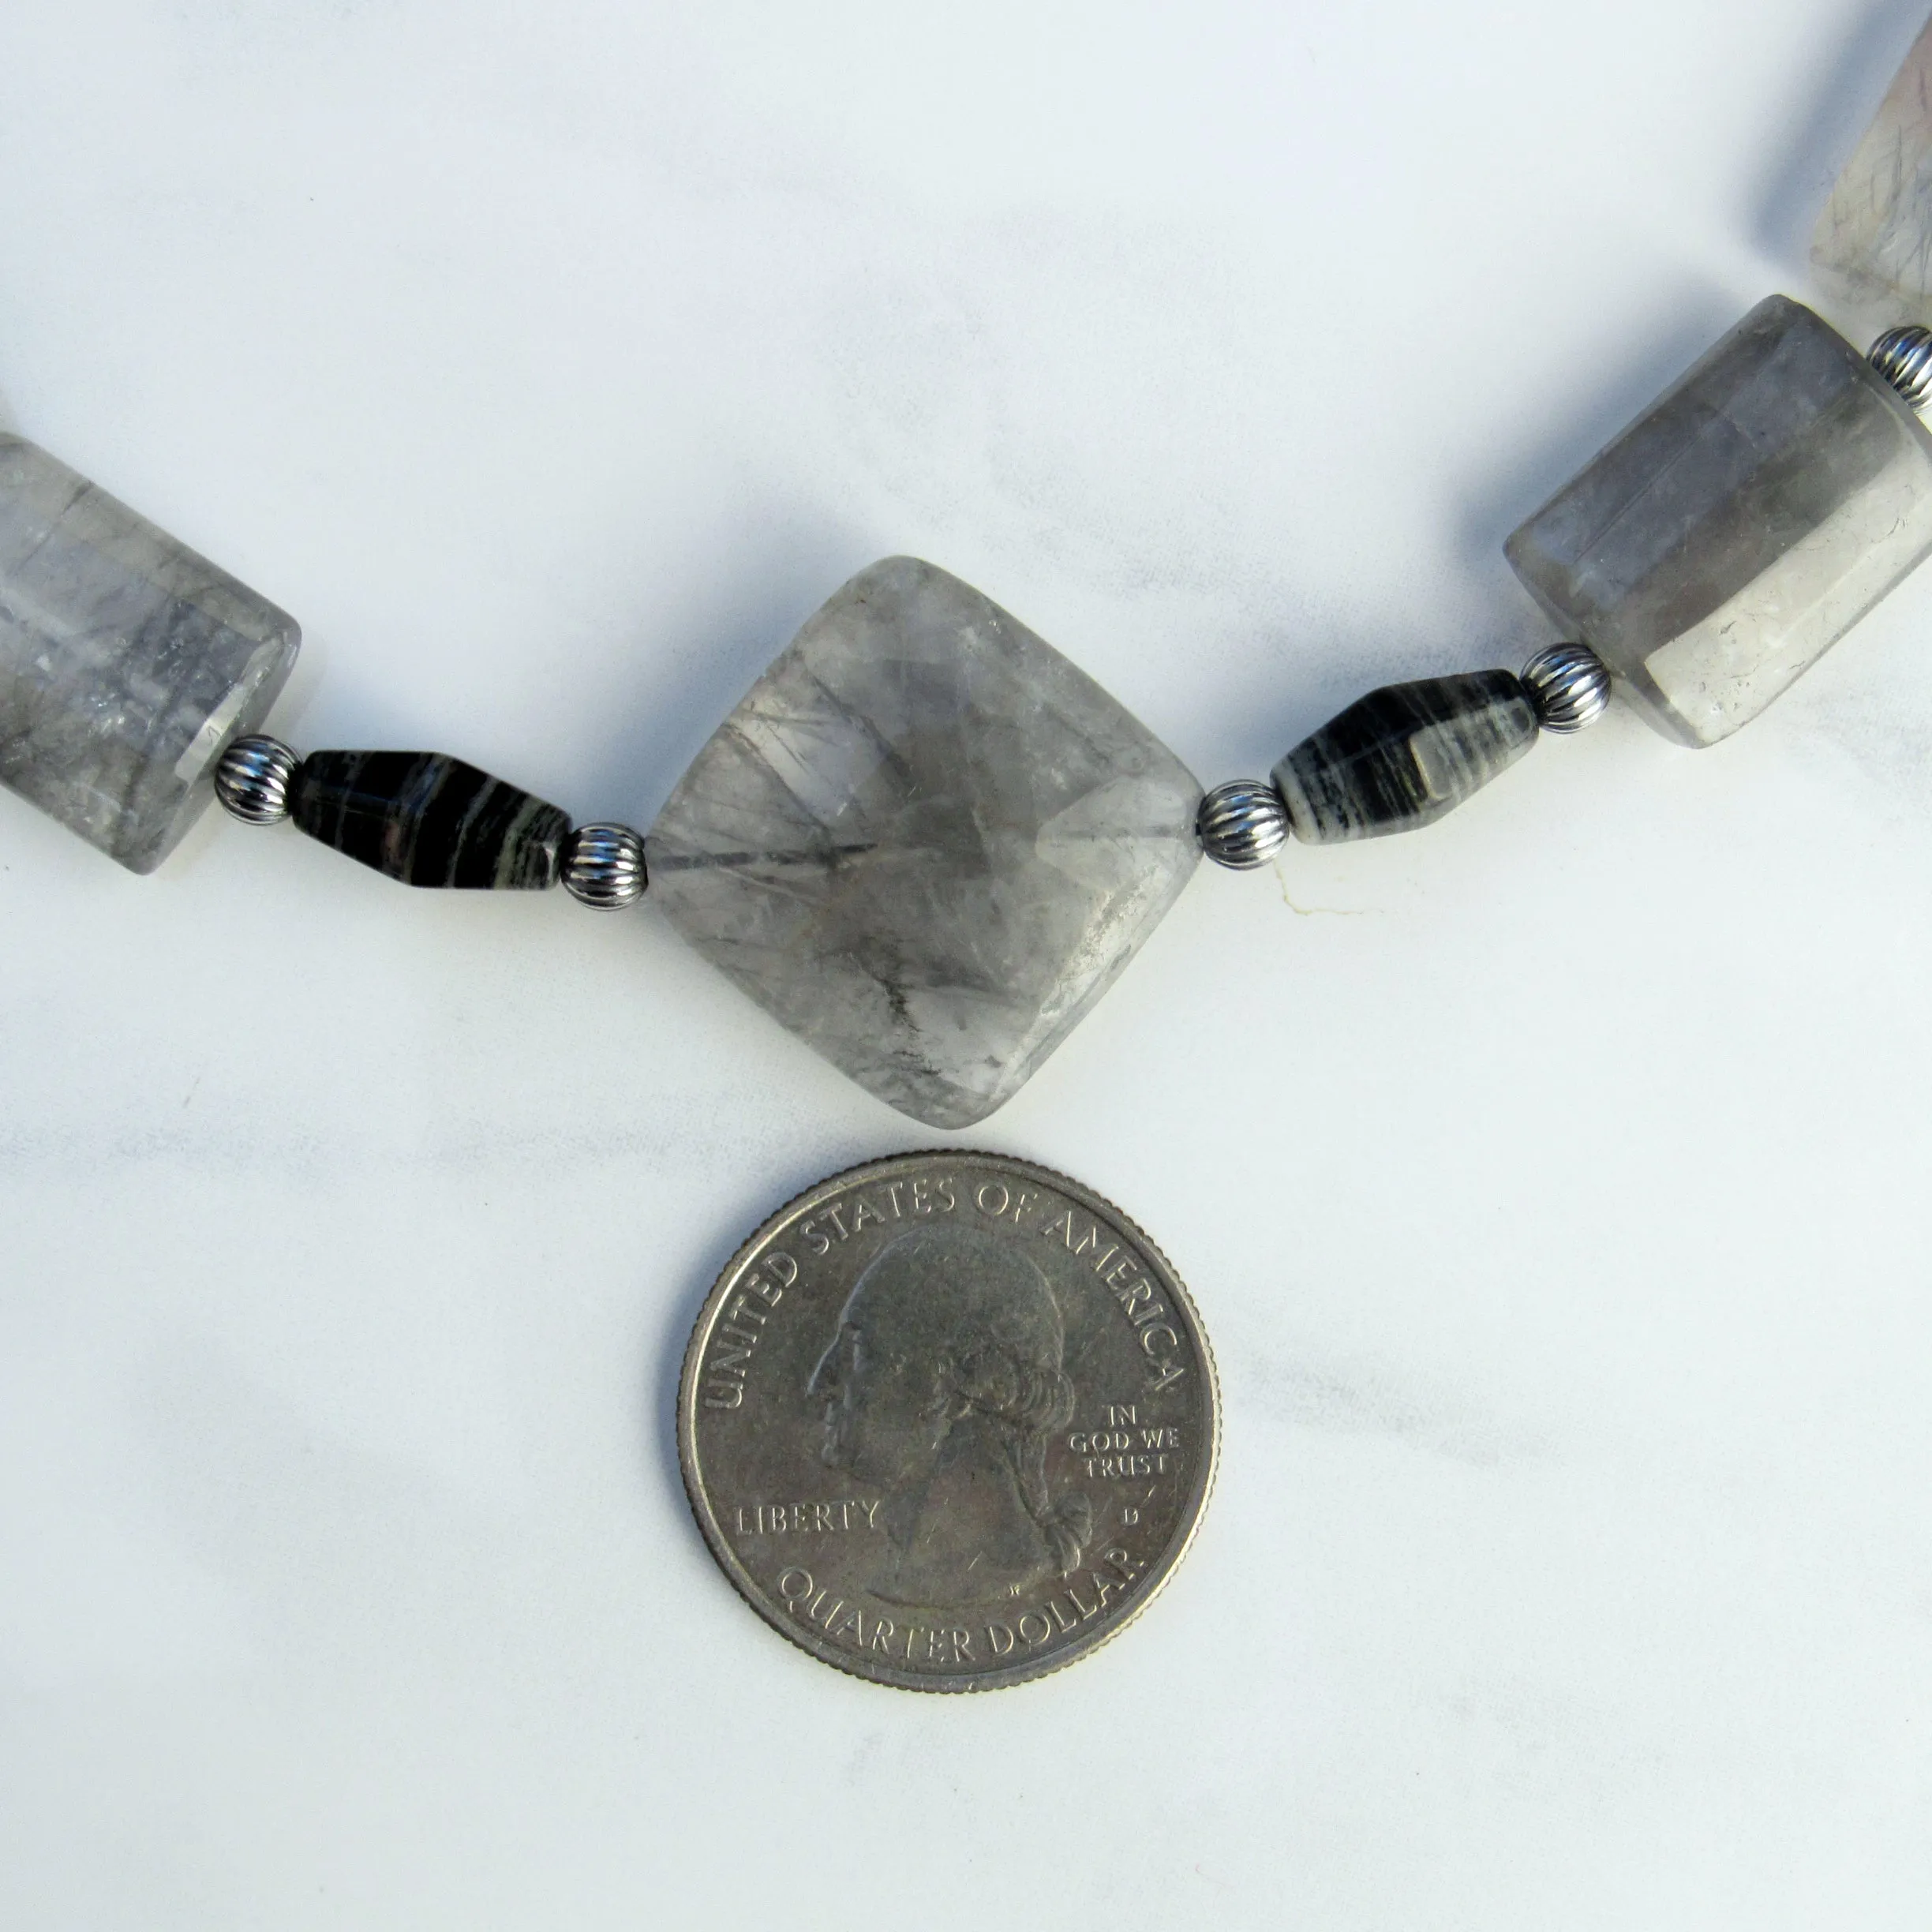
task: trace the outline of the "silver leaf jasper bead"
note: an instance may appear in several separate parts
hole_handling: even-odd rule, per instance
[[[578,900],[597,909],[617,909],[634,904],[642,897],[648,882],[643,841],[638,833],[627,827],[608,822],[580,826],[567,836],[563,848],[560,877],[565,889]]]
[[[1572,733],[1596,721],[1608,707],[1611,683],[1609,671],[1592,649],[1580,643],[1559,643],[1538,653],[1523,667],[1519,680],[1527,691],[1542,729],[1557,733]]]
[[[300,759],[291,747],[269,736],[254,735],[238,738],[223,754],[215,767],[215,785],[220,803],[231,815],[251,826],[268,826],[288,816],[288,788]]]
[[[1260,781],[1238,780],[1219,785],[1203,797],[1196,819],[1196,835],[1208,857],[1230,869],[1252,870],[1267,863],[1285,844],[1290,830],[1287,809],[1280,795],[1272,785]]]

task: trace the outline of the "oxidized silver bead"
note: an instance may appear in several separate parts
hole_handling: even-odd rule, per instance
[[[648,885],[643,841],[638,834],[625,826],[599,822],[576,829],[564,841],[560,879],[567,891],[582,903],[598,909],[617,909],[635,904],[642,896]]]
[[[250,825],[268,826],[288,816],[288,793],[299,759],[293,748],[271,736],[256,735],[238,738],[224,752],[215,767],[215,785],[221,804],[235,818]]]
[[[1915,410],[1923,410],[1932,395],[1932,329],[1915,324],[1895,327],[1880,335],[1870,347],[1867,358],[1874,369],[1896,389]]]
[[[1253,869],[1267,863],[1286,842],[1289,830],[1288,812],[1281,796],[1272,785],[1260,781],[1241,780],[1221,784],[1204,795],[1197,814],[1196,833],[1208,857],[1230,869]]]
[[[1581,643],[1559,643],[1536,653],[1522,668],[1519,680],[1528,691],[1542,729],[1557,733],[1572,733],[1596,721],[1608,707],[1611,682],[1609,671],[1593,650]]]

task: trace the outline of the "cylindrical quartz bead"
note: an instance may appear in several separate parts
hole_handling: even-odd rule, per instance
[[[1518,680],[1507,672],[1494,671],[1421,680],[1380,688],[1353,704],[1279,762],[1272,773],[1296,837],[1309,843],[1339,842],[1421,828],[1444,815],[1523,754],[1538,736],[1537,715]]]
[[[1600,655],[1649,723],[1687,747],[1713,744],[1758,715],[1932,549],[1932,436],[1897,390],[1850,343],[1802,305],[1776,295],[1759,304],[1679,381],[1507,540],[1505,553],[1520,578],[1567,635],[1578,636]]]
[[[290,616],[32,444],[0,434],[0,781],[134,872],[152,871],[212,797],[212,769],[228,743],[257,728],[290,672],[298,650],[299,630]]]
[[[324,751],[310,754],[297,769],[289,790],[288,814],[302,832],[405,884],[426,887],[496,889],[545,889],[555,885],[570,820],[560,809],[455,758],[423,752]]]

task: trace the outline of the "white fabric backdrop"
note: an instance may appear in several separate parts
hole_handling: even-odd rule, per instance
[[[0,1923],[25,1928],[1028,1926],[1583,1928],[1923,1928],[1932,1877],[1932,1287],[1926,1266],[1932,931],[1932,575],[1908,585],[1763,721],[1707,754],[1676,751],[1626,715],[1535,755],[1436,829],[1196,881],[1139,962],[1024,1094],[972,1139],[1071,1170],[1139,1218],[1190,1279],[1219,1355],[1226,1404],[1223,1472],[1195,1554],[1128,1638],[1026,1690],[947,1702],[876,1690],[789,1649],[736,1601],[689,1522],[671,1444],[675,1367],[710,1274],[765,1211],[822,1172],[927,1140],[813,1060],[642,912],[405,892],[300,838],[207,822],[156,878],[137,880],[0,796]],[[446,748],[590,816],[648,820],[687,756],[818,601],[875,555],[924,553],[985,589],[1099,677],[1211,781],[1251,773],[1373,683],[1518,661],[1548,635],[1501,560],[1506,532],[1763,292],[1807,293],[1803,238],[1925,0],[1014,3],[11,0],[0,127],[0,388],[13,422],[298,615],[307,645],[275,725],[296,743]]]

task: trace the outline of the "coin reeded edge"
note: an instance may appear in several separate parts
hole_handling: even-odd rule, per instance
[[[735,1252],[706,1293],[686,1349],[678,1390],[677,1443],[682,1481],[697,1525],[718,1565],[745,1602],[782,1638],[826,1664],[875,1687],[942,1694],[992,1691],[1038,1680],[1094,1655],[1138,1619],[1189,1552],[1211,1497],[1220,1450],[1220,1389],[1213,1351],[1190,1293],[1164,1252],[1118,1205],[1067,1174],[1017,1156],[977,1148],[935,1146],[856,1163],[802,1190],[768,1215]],[[887,1174],[902,1164],[929,1162],[935,1158],[987,1163],[1054,1188],[1095,1215],[1113,1222],[1159,1265],[1197,1349],[1207,1383],[1206,1443],[1181,1511],[1181,1527],[1149,1568],[1130,1608],[1084,1643],[1000,1676],[887,1672],[857,1668],[850,1654],[782,1621],[729,1543],[703,1489],[696,1441],[697,1394],[704,1350],[716,1317],[738,1275],[781,1226],[815,1203],[848,1185],[859,1174]]]

